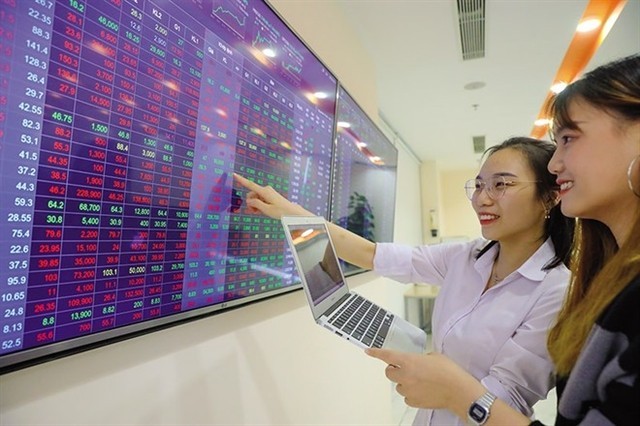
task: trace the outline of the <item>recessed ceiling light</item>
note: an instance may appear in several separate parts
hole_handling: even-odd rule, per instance
[[[557,94],[561,92],[567,87],[567,83],[562,81],[552,85],[550,89],[553,93]]]
[[[578,24],[576,31],[582,33],[592,31],[599,27],[601,25],[601,21],[598,19],[593,18],[595,19],[588,19],[584,20]]]
[[[486,83],[481,81],[475,81],[473,82],[467,83],[464,87],[465,90],[476,90],[482,88],[486,86]]]

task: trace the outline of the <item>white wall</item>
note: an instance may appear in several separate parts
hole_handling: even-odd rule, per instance
[[[436,161],[426,161],[421,164],[420,171],[420,177],[422,181],[421,190],[423,216],[422,219],[423,243],[428,244],[433,244],[439,242],[442,234],[442,222],[439,217],[444,217],[445,213],[440,194],[440,178]],[[434,237],[431,232],[434,228],[438,234]]]
[[[360,349],[335,337],[313,323],[302,292],[298,291],[208,318],[2,376],[0,390],[1,425],[81,424],[86,425],[266,424],[281,425],[324,424],[391,424],[389,384],[384,377],[382,364],[364,355]],[[370,296],[380,298],[373,287],[384,288],[384,283],[370,284],[369,292],[363,286],[357,287]],[[372,277],[358,276],[351,279],[356,284],[368,281]]]
[[[296,291],[193,322],[0,376],[0,425],[97,425],[271,424],[286,425],[319,424],[393,424],[398,422],[391,408],[392,387],[383,375],[383,364],[364,355],[360,349],[333,336],[313,323],[302,292]],[[282,1],[272,2],[345,84],[350,92],[369,113],[375,117],[375,70],[332,1]],[[418,163],[400,149],[397,208],[395,219],[396,240],[416,244],[422,241]],[[402,307],[401,286],[368,273],[349,278],[349,283],[364,295],[394,310]]]
[[[481,237],[481,231],[478,219],[471,205],[470,201],[466,196],[463,188],[466,181],[475,177],[478,173],[478,169],[473,168],[469,169],[453,170],[440,171],[440,190],[441,208],[442,214],[440,215],[441,235],[441,239],[445,240],[453,238],[462,237],[472,239]]]

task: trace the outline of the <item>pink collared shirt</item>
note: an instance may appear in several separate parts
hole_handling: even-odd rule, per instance
[[[499,245],[492,246],[480,259],[475,258],[480,249],[487,244],[487,240],[479,239],[469,242],[413,247],[391,243],[377,243],[373,270],[378,274],[404,283],[427,283],[439,286],[440,290],[435,302],[432,318],[433,350],[445,354],[481,381],[484,386],[499,398],[528,416],[533,414],[532,405],[544,398],[554,385],[553,368],[546,347],[547,331],[552,326],[563,301],[571,273],[563,264],[546,272],[541,269],[555,255],[550,238],[519,268],[483,294]],[[413,424],[448,425],[464,425],[465,421],[445,410],[420,410]]]

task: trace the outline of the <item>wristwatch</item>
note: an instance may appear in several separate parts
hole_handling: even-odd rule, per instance
[[[497,397],[490,392],[485,393],[469,407],[468,414],[469,426],[477,426],[484,425],[488,419],[490,415],[490,409],[496,398]]]

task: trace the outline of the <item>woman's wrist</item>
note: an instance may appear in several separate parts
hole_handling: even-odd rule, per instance
[[[447,407],[461,418],[464,422],[468,421],[469,411],[473,404],[489,391],[479,382],[471,376],[472,380],[458,382],[459,388],[453,389]],[[485,423],[483,423],[484,426],[501,425],[519,426],[520,425],[529,425],[531,421],[528,417],[517,411],[500,399],[495,399],[488,410],[488,416]]]
[[[466,378],[458,383],[458,386],[452,388],[447,400],[447,408],[455,413],[466,422],[469,409],[471,405],[485,394],[487,390],[484,386],[470,375],[468,379]]]

